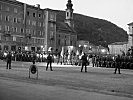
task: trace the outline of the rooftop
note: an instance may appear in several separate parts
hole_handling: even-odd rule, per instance
[[[129,25],[133,25],[133,21],[132,23],[126,24]]]

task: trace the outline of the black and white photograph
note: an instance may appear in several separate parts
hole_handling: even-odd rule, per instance
[[[0,100],[133,100],[133,12],[133,0],[0,0]]]

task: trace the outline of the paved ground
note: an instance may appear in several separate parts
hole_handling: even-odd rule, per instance
[[[114,70],[113,68],[94,68],[90,66],[88,66],[88,71],[87,73],[83,72],[81,74],[80,69],[80,67],[68,65],[59,65],[53,64],[53,70],[55,71],[45,71],[46,64],[44,63],[35,63],[38,67],[39,71],[39,80],[35,79],[36,75],[32,75],[31,77],[33,78],[29,79],[28,76],[29,72],[28,74],[29,67],[32,63],[13,62],[11,70],[7,70],[5,66],[6,66],[6,62],[0,61],[0,100],[108,100],[106,99],[113,100],[132,100],[133,98],[133,70],[122,69],[121,72],[123,74],[113,74]]]

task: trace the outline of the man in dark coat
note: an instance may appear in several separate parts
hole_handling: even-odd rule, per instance
[[[46,72],[48,68],[48,65],[50,65],[50,70],[53,71],[52,68],[52,63],[53,59],[51,55],[50,56],[50,52],[47,57],[47,63]]]
[[[5,68],[9,69],[7,68],[11,69],[11,63],[12,57],[11,52],[9,52],[6,57],[7,65],[8,66]]]
[[[120,71],[121,63],[121,59],[120,55],[118,55],[115,60],[115,64],[116,62],[115,67],[115,71],[114,73],[115,75],[118,68],[118,73],[121,74]]]
[[[84,54],[81,58],[82,62],[81,72],[82,72],[84,65],[85,67],[85,72],[87,72],[87,67],[88,59],[87,61],[87,56],[84,52]]]

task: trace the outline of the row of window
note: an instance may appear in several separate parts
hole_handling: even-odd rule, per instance
[[[133,26],[129,26],[131,27],[127,27],[129,28],[129,32],[131,32],[132,34],[133,30]]]
[[[25,38],[23,37],[19,37],[15,36],[7,37],[2,38],[1,34],[0,36],[0,40],[10,41],[21,42],[25,42]],[[31,38],[30,42],[35,43],[43,44],[44,43],[44,39]]]
[[[59,45],[65,45],[65,46],[69,45],[68,41],[66,41],[65,39],[64,44],[62,44],[62,42],[59,38],[58,40],[58,45],[61,46]],[[70,45],[76,46],[76,42],[74,41],[70,41]]]
[[[62,38],[66,39],[70,37],[67,35],[68,36],[64,35],[66,36],[62,35],[63,36],[59,35],[58,34],[58,38]],[[76,40],[76,36],[71,36],[71,40]]]
[[[25,33],[25,32],[24,28],[20,28],[20,30],[19,32],[17,27],[12,27],[5,25],[4,31],[7,32],[14,32]],[[29,34],[31,34],[35,36],[35,35],[42,36],[44,35],[44,32],[38,30],[37,33],[35,30],[27,29],[26,28],[26,33]],[[2,31],[2,25],[0,25],[0,31]]]
[[[50,13],[50,17],[49,15],[50,19],[50,20],[55,21],[56,21],[56,17],[55,13]],[[33,15],[31,16],[36,17],[37,17],[37,14],[36,13],[32,13],[31,15],[30,11],[27,11],[27,16]],[[38,15],[38,18],[42,18],[42,15],[40,12]],[[44,17],[43,18],[45,18],[45,14]]]
[[[16,45],[10,45],[12,46],[6,45],[2,45],[4,46],[0,45],[0,50],[8,51],[11,50],[11,51],[22,50],[23,48],[20,46],[17,47]],[[41,47],[33,47],[35,46],[31,47],[30,46],[30,50],[35,51],[40,51],[41,49]],[[26,47],[25,49],[28,50],[29,50],[29,48]]]
[[[76,46],[76,40],[75,36],[71,36],[71,38],[70,36],[71,40],[69,44],[69,40],[66,40],[70,37],[68,36],[64,35],[66,36],[63,35],[63,36],[59,34],[58,37],[57,43],[60,47],[60,45],[66,45],[64,46],[69,45],[71,45]]]
[[[37,17],[37,14],[36,13],[32,13],[33,18],[34,17]],[[38,16],[38,18],[41,18],[42,16],[43,15],[39,13]],[[27,11],[27,16],[30,16],[31,15],[29,11]]]
[[[63,36],[59,35],[57,36],[60,38],[64,38],[64,34]],[[65,39],[69,37],[70,36],[66,36],[65,34]]]
[[[0,5],[0,10],[5,11],[9,11],[7,12],[12,11],[12,9],[10,9],[10,7],[2,5]],[[18,9],[17,8],[13,8],[13,11],[15,13],[19,13]],[[32,13],[33,18],[34,17],[37,17],[36,15],[38,15],[36,13]],[[42,16],[41,12],[40,14],[39,12],[38,16],[38,18],[41,18]],[[30,16],[31,15],[29,11],[27,11],[27,16]]]
[[[64,46],[71,45],[76,46],[76,41],[70,41],[70,44],[69,41],[65,39],[66,40],[62,39],[58,39],[57,42],[58,47],[59,46],[64,45]],[[50,38],[51,40],[50,39],[50,44],[53,44],[54,41]],[[53,38],[54,38],[54,37],[53,36]]]
[[[14,8],[10,8],[13,7],[11,4],[10,6],[4,5],[4,4],[2,5],[2,4],[0,4],[0,11],[6,11],[11,13],[13,11],[16,15],[19,15],[21,13],[24,14],[24,12],[27,12],[25,13],[26,14],[26,16],[38,17],[38,18],[45,18],[45,14],[43,16],[42,11],[39,10],[39,11],[35,10],[34,12],[29,11],[28,7],[25,6],[26,7],[22,6],[22,8],[16,8],[16,6]],[[55,12],[52,12],[50,13],[50,20],[54,20],[55,21],[56,20],[56,15]],[[23,10],[19,10],[23,8]],[[26,10],[25,8],[27,8]],[[25,10],[23,11],[23,10]],[[11,6],[11,7],[10,7]],[[23,7],[24,7],[24,8]]]
[[[0,5],[0,10],[5,11],[9,11],[7,12],[12,11],[11,9],[10,11],[10,8],[9,7],[4,5]],[[17,8],[13,8],[13,11],[14,13],[18,13],[18,9]]]
[[[24,22],[22,18],[15,18],[15,17],[11,20],[12,17],[10,16],[5,16],[5,21],[17,23],[23,23],[24,25]],[[2,14],[0,14],[0,20],[3,20]]]
[[[11,16],[5,16],[5,18],[4,19],[5,21],[11,22],[13,24],[12,22],[14,22],[14,23],[21,23],[22,24],[23,23],[24,25],[25,21],[22,18],[16,18],[15,16],[14,18],[11,20],[12,17]],[[28,20],[26,22],[27,25],[33,25],[33,26],[36,26],[36,25],[40,27],[42,27],[43,26],[44,27],[45,23],[42,23],[43,22],[31,21],[31,20]],[[0,20],[3,20],[3,18],[2,18],[2,14],[0,14]],[[37,25],[38,24],[38,25]]]
[[[61,45],[66,45],[64,46],[69,45],[69,41],[65,40],[58,39],[57,45],[58,43],[59,47]],[[70,45],[72,45],[76,46],[76,41],[70,41]]]

